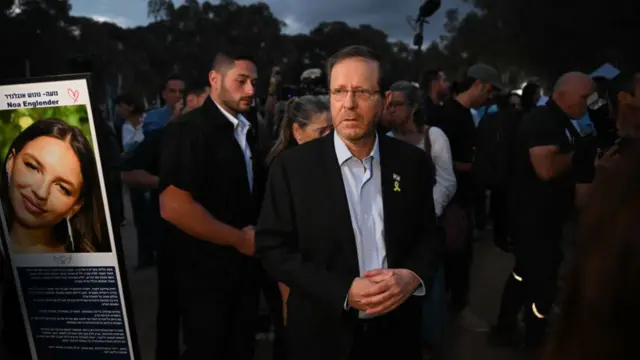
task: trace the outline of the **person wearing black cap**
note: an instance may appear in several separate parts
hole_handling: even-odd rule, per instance
[[[447,284],[451,294],[451,305],[453,312],[459,314],[459,320],[462,326],[473,331],[486,331],[490,328],[485,322],[473,315],[468,306],[468,301],[470,277],[470,268],[472,261],[472,239],[473,235],[470,223],[474,192],[474,185],[472,179],[472,165],[474,157],[475,135],[476,127],[472,116],[471,109],[479,107],[485,104],[493,92],[504,88],[500,75],[496,69],[484,64],[477,64],[472,66],[467,70],[465,78],[458,82],[456,88],[456,94],[453,98],[446,100],[437,115],[434,125],[440,127],[446,134],[450,142],[453,161],[458,187],[452,203],[465,209],[466,218],[459,218],[456,222],[461,224],[465,223],[468,230],[466,238],[459,241],[447,238],[448,251],[445,257]],[[445,211],[443,217],[452,216]]]

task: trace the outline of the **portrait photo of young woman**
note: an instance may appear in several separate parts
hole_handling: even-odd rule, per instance
[[[111,246],[107,228],[104,204],[98,172],[98,164],[91,144],[80,129],[55,117],[36,121],[15,137],[2,164],[0,183],[0,199],[7,227],[8,248],[12,254],[80,253],[111,252]]]

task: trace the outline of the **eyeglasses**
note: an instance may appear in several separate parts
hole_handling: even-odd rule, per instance
[[[345,100],[349,93],[353,93],[357,101],[361,101],[363,102],[372,100],[376,95],[380,93],[380,90],[358,89],[351,90],[343,89],[331,89],[330,92],[332,99],[341,102]]]

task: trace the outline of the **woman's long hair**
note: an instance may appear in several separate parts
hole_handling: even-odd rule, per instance
[[[271,164],[274,159],[287,148],[297,145],[296,141],[293,137],[293,125],[298,124],[301,128],[305,128],[309,124],[310,120],[314,115],[329,112],[330,109],[327,101],[317,96],[310,95],[306,95],[301,97],[293,97],[287,101],[285,106],[284,115],[281,123],[279,136],[275,144],[269,153],[266,160],[267,164]]]
[[[68,252],[72,252],[75,247],[75,252],[98,252],[110,250],[110,243],[105,231],[105,216],[96,160],[93,150],[89,142],[79,129],[59,119],[51,118],[35,122],[16,137],[11,145],[2,165],[2,175],[0,185],[0,198],[6,206],[4,206],[8,226],[11,226],[13,219],[13,208],[10,204],[8,175],[6,169],[7,160],[12,153],[18,154],[31,141],[44,136],[53,138],[68,142],[79,160],[83,179],[83,185],[78,200],[83,202],[82,208],[70,219],[71,229],[75,246],[72,247],[66,220],[56,224],[54,230],[54,239],[64,246]]]
[[[582,212],[580,229],[576,246],[576,259],[567,280],[567,294],[546,354],[545,360],[639,359],[640,355],[637,345],[636,329],[640,318],[640,210],[640,144],[636,140],[620,148],[620,155],[608,164],[600,167],[593,185],[593,192]]]

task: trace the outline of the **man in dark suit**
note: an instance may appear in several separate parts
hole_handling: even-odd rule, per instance
[[[180,360],[252,360],[259,303],[258,264],[254,257],[254,227],[257,217],[261,195],[262,162],[257,160],[255,126],[241,114],[248,110],[252,102],[257,74],[256,66],[249,57],[221,54],[216,57],[213,68],[209,75],[211,95],[202,106],[185,114],[169,123],[163,135],[163,149],[160,165],[159,187],[161,216],[170,223],[167,236],[175,254],[175,270],[176,291],[183,323],[183,337],[185,348]]]
[[[289,359],[401,359],[406,360],[421,359],[420,342],[421,301],[429,291],[440,262],[444,242],[435,236],[435,218],[431,184],[434,176],[424,151],[400,141],[376,134],[375,127],[383,108],[380,85],[381,69],[378,57],[365,47],[353,46],[336,53],[328,62],[331,109],[335,133],[300,146],[279,156],[272,165],[256,234],[256,247],[266,269],[275,278],[291,288],[288,302],[287,337]]]

